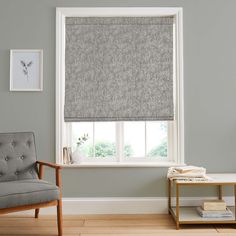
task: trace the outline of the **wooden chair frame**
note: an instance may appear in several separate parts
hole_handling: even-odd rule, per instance
[[[54,206],[57,206],[57,221],[58,231],[58,235],[61,236],[63,235],[62,222],[62,201],[61,196],[62,198],[61,187],[61,175],[60,171],[62,167],[59,165],[51,163],[40,161],[36,161],[36,162],[39,166],[39,171],[38,175],[39,179],[42,179],[44,174],[44,166],[50,167],[55,169],[56,185],[58,186],[60,193],[60,195],[59,200],[56,200],[48,202],[36,204],[22,206],[9,208],[0,209],[0,215],[9,213],[27,210],[35,209],[35,218],[38,218],[39,214],[39,209],[42,208]]]

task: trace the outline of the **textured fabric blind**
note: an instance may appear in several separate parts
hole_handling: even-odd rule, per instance
[[[64,114],[66,122],[89,121],[103,121],[156,120],[173,120],[174,115],[173,98],[173,17],[67,17],[66,22],[65,76],[65,101]]]

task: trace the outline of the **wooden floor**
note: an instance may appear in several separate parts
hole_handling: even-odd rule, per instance
[[[181,230],[176,230],[173,220],[171,219],[169,215],[115,215],[104,216],[64,216],[64,235],[67,236],[77,235],[84,236],[132,236],[136,235],[141,236],[166,236],[170,235],[193,236],[224,236],[236,236],[236,227],[229,225],[203,225],[199,226],[195,225],[191,225],[181,226]],[[9,216],[5,215],[0,217],[0,235],[53,235],[57,235],[56,220],[55,216],[42,216],[38,219],[34,219],[33,216]]]

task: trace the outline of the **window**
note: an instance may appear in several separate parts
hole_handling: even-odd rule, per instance
[[[57,8],[57,55],[56,72],[57,70],[56,87],[56,154],[57,162],[63,164],[63,157],[62,150],[64,146],[71,147],[74,152],[79,145],[80,155],[80,162],[77,166],[96,165],[94,166],[105,165],[135,165],[146,165],[150,166],[159,165],[167,165],[175,163],[183,163],[184,157],[184,142],[183,111],[183,85],[182,40],[182,8],[101,8],[97,9],[93,8]],[[65,72],[65,17],[112,16],[118,16],[174,16],[173,40],[174,44],[173,53],[173,74],[175,118],[173,121],[121,121],[117,122],[113,121],[85,122],[64,122]]]
[[[80,161],[85,163],[90,162],[116,162],[120,163],[125,162],[152,162],[163,161],[167,162],[172,160],[168,138],[172,140],[172,137],[168,135],[170,128],[169,122],[163,121],[157,122],[152,121],[148,122],[82,122],[80,123],[76,122],[69,124],[68,131],[71,135],[70,140],[73,153],[78,147],[80,151]]]

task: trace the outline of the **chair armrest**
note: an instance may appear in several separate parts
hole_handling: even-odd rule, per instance
[[[44,168],[43,167],[45,166],[50,167],[55,169],[56,173],[56,184],[60,189],[61,187],[61,175],[60,171],[62,168],[63,167],[57,164],[41,161],[36,161],[36,164],[39,164],[39,179],[42,179],[43,177],[44,172]]]
[[[63,167],[57,164],[47,162],[41,161],[37,161],[36,163],[40,165],[42,165],[50,167],[56,169],[60,169]]]

